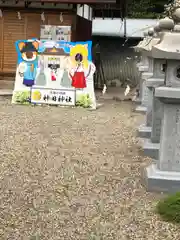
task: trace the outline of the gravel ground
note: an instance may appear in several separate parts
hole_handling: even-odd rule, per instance
[[[12,106],[8,100],[1,100],[0,105],[0,157],[0,240],[105,240],[180,240],[180,227],[161,221],[154,211],[154,207],[162,195],[146,192],[140,182],[140,168],[149,163],[150,159],[142,157],[139,152],[135,135],[136,128],[143,118],[142,116],[132,112],[132,104],[128,102],[117,102],[109,100],[104,100],[104,105],[96,111],[89,111],[82,109],[72,109],[53,107],[40,107]]]

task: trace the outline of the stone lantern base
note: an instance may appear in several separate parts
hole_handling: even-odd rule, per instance
[[[157,168],[157,164],[153,163],[144,170],[143,170],[142,174],[143,184],[146,187],[147,191],[163,192],[174,193],[179,191],[180,189],[180,174],[179,172],[161,171]]]
[[[166,87],[159,87],[155,89],[155,95],[163,104],[163,119],[161,129],[161,134],[159,154],[159,159],[154,162],[149,166],[143,170],[142,175],[145,185],[148,191],[153,191],[173,193],[179,191],[180,191],[180,88],[176,87],[170,87],[164,86]]]

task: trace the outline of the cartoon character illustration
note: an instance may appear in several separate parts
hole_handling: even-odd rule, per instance
[[[61,64],[63,71],[63,72],[61,80],[60,85],[65,88],[71,88],[72,86],[71,87],[72,83],[71,78],[69,76],[68,70],[71,63],[70,60],[70,56],[65,56],[61,58],[62,60],[62,64]]]
[[[35,84],[38,86],[46,86],[47,80],[46,81],[46,76],[44,72],[44,57],[42,56],[38,56],[38,69],[35,81]]]
[[[39,42],[35,40],[29,40],[26,42],[19,42],[18,45],[19,50],[21,54],[22,62],[19,64],[18,69],[20,77],[23,77],[23,84],[28,87],[30,87],[34,85],[34,83],[36,75],[36,70],[35,63],[37,62],[37,58]]]
[[[53,88],[57,88],[60,84],[63,73],[63,70],[61,64],[61,56],[55,55],[54,56],[51,52],[51,55],[44,55],[44,64],[45,62],[44,73],[45,75],[47,80],[46,85],[46,87]]]
[[[56,57],[52,58],[54,57],[50,58],[48,58],[48,68],[50,68],[51,72],[51,81],[56,81],[57,79],[57,72],[60,67],[60,62],[59,58],[54,58]]]
[[[89,61],[88,60],[88,48],[87,44],[83,45],[79,44],[78,45],[71,47],[70,51],[71,63],[71,68],[69,72],[69,76],[72,80],[72,86],[76,88],[81,89],[86,88],[87,84],[86,85],[86,81],[88,77],[93,75],[95,71],[95,67],[93,63]]]
[[[71,88],[71,81],[69,77],[69,75],[67,69],[64,69],[63,74],[60,85],[65,88]]]

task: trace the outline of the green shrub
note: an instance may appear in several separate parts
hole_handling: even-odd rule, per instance
[[[17,103],[25,104],[29,104],[30,102],[30,95],[31,95],[30,91],[26,90],[22,91],[17,91],[13,97],[13,101]]]
[[[156,19],[162,17],[162,16],[164,13],[164,5],[167,4],[167,0],[131,0],[128,5],[127,8],[127,13],[129,18],[152,18]]]
[[[90,98],[89,94],[81,94],[77,96],[76,106],[80,106],[85,108],[89,108],[91,106],[92,102],[91,98]]]
[[[158,204],[157,205],[157,212],[159,213],[163,220],[170,222],[176,223],[180,223],[180,192],[178,192],[175,194],[167,197],[163,200],[160,200]]]

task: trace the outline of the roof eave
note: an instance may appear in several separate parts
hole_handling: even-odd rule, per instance
[[[101,3],[104,4],[108,3],[115,4],[116,4],[116,0],[29,0],[29,2],[35,2],[50,3],[61,3],[76,4],[101,4]],[[19,0],[22,1],[24,0]]]

